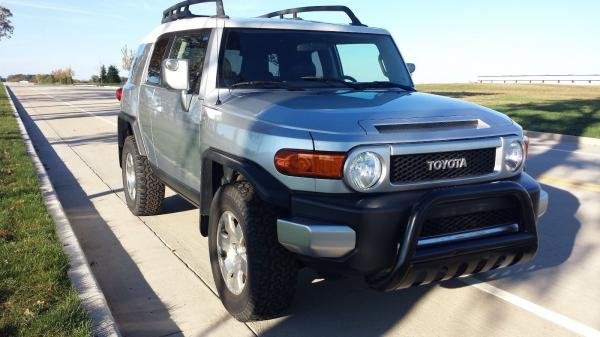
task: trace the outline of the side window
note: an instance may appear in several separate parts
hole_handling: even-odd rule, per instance
[[[139,46],[139,47],[134,58],[130,72],[129,80],[133,83],[139,84],[141,80],[142,69],[141,66],[147,58],[144,56],[148,54],[148,50],[150,46],[149,44],[143,44]]]
[[[173,45],[169,54],[169,59],[184,59],[189,61],[189,89],[196,93],[199,92],[200,82],[203,70],[204,63],[207,51],[208,42],[210,37],[210,31],[207,30],[200,33],[196,33],[187,35],[180,35],[175,38]]]
[[[151,58],[148,70],[147,83],[155,85],[161,85],[161,68],[162,64],[169,41],[169,37],[164,37],[157,41]]]
[[[375,44],[342,44],[337,45],[337,49],[342,69],[344,75],[352,77],[359,82],[385,81],[389,81],[388,77],[384,74],[379,60],[380,58],[380,52],[378,48]]]
[[[221,85],[225,85],[227,87],[240,81],[241,81],[240,76],[242,65],[244,59],[239,50],[227,49],[224,53],[223,62],[221,68],[221,73],[222,81]]]

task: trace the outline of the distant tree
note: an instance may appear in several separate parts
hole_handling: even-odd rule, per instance
[[[100,79],[100,83],[107,83],[107,71],[105,66],[103,64],[100,69],[100,73],[99,77]]]
[[[13,15],[11,11],[8,9],[4,7],[0,6],[0,40],[2,40],[2,38],[10,38],[12,35],[14,28],[10,19]]]
[[[116,66],[112,65],[111,64],[108,68],[107,73],[107,83],[121,83],[121,80],[119,75],[119,71]]]
[[[127,45],[126,45],[121,49],[122,57],[122,68],[127,71],[130,71],[132,67],[134,58],[133,50],[129,49]]]
[[[51,75],[54,79],[55,83],[63,84],[67,84],[69,85],[74,83],[74,82],[73,78],[74,74],[73,70],[70,68],[66,68],[64,69],[58,69],[53,71]]]
[[[55,80],[53,76],[48,74],[38,74],[35,76],[36,80],[35,78],[36,83],[41,84],[51,84],[55,82]]]
[[[90,82],[95,83],[99,83],[100,81],[100,77],[97,75],[92,75],[90,79]]]

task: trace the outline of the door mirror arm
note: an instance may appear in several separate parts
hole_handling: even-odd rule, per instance
[[[188,90],[181,90],[180,100],[182,107],[184,111],[189,112],[192,100],[193,100],[194,94],[189,92]]]

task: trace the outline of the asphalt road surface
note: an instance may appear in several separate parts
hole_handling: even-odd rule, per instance
[[[16,104],[52,181],[120,328],[125,336],[380,336],[547,336],[600,335],[600,147],[534,139],[527,171],[539,178],[550,195],[550,208],[540,225],[540,253],[531,263],[465,279],[390,293],[379,293],[368,289],[360,278],[351,277],[335,281],[323,281],[309,271],[304,271],[299,281],[296,299],[289,315],[275,320],[245,324],[233,320],[222,307],[214,289],[207,250],[207,240],[199,235],[198,211],[172,192],[168,194],[162,215],[151,217],[136,217],[129,212],[124,200],[117,150],[116,128],[119,105],[114,96],[114,90],[89,87],[48,87],[9,85],[18,100]]]

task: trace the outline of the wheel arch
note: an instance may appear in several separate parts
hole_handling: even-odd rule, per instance
[[[206,150],[202,158],[201,196],[200,197],[200,230],[203,236],[208,236],[208,217],[214,196],[218,190],[222,185],[233,181],[240,176],[253,185],[259,197],[265,202],[285,209],[289,209],[290,199],[290,190],[272,175],[259,165],[246,159],[212,148]]]
[[[118,138],[118,151],[119,165],[122,166],[122,155],[124,143],[126,138],[132,134],[135,138],[139,153],[144,156],[147,156],[139,128],[138,124],[135,117],[120,111],[118,118],[117,128]]]

